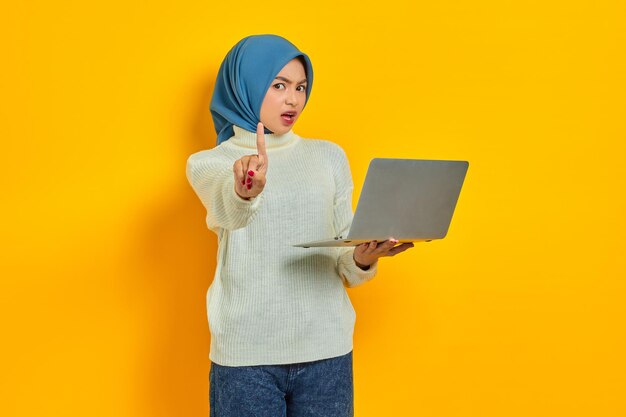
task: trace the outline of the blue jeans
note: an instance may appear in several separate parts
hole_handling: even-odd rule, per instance
[[[210,373],[210,417],[354,417],[352,351],[347,354],[338,357],[308,362],[280,365],[236,366],[236,367],[224,366],[211,362]]]

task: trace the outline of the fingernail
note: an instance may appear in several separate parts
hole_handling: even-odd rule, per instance
[[[242,180],[242,185],[245,185],[245,180]]]
[[[247,178],[247,182],[250,184],[252,181],[252,179],[251,178]]]
[[[247,189],[250,190],[252,186],[251,184],[247,184]]]
[[[249,176],[252,177],[254,176],[254,172],[251,170],[249,170],[248,173]]]

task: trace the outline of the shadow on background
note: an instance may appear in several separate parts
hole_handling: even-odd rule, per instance
[[[206,312],[206,293],[212,281],[216,263],[217,236],[207,228],[205,221],[206,211],[186,179],[186,160],[193,152],[214,147],[216,137],[210,115],[209,106],[216,74],[208,74],[206,93],[201,98],[195,119],[190,122],[191,129],[187,138],[179,138],[188,146],[181,146],[182,154],[178,155],[180,173],[161,199],[151,202],[142,212],[151,213],[151,217],[136,218],[139,232],[128,262],[136,272],[134,287],[137,314],[144,320],[139,327],[145,334],[138,338],[142,345],[137,347],[136,385],[137,389],[137,415],[146,415],[146,410],[150,410],[150,416],[208,416],[208,384],[210,336]]]

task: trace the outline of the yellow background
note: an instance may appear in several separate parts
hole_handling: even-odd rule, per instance
[[[355,340],[355,404],[357,416],[626,416],[626,312],[625,213],[626,7],[622,1],[483,1],[266,3],[255,1],[219,2],[113,2],[37,1],[6,3],[0,16],[2,51],[0,119],[2,196],[0,416],[205,416],[208,412],[209,335],[204,296],[214,273],[216,238],[204,225],[204,210],[185,178],[185,161],[191,153],[214,146],[215,134],[208,108],[218,66],[230,47],[248,34],[275,33],[288,38],[311,57],[316,74],[310,102],[294,130],[301,136],[331,139],[348,153],[355,184],[355,204],[371,157],[396,157],[470,160],[470,167],[447,238],[381,261],[380,273],[372,282],[348,291],[357,312]]]

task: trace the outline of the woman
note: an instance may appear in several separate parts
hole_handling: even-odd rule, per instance
[[[359,285],[373,278],[377,271],[377,258],[394,255],[412,247],[411,243],[398,245],[393,237],[381,243],[373,241],[356,247],[299,249],[291,244],[321,239],[331,235],[347,235],[353,216],[351,205],[353,184],[346,154],[340,146],[327,140],[301,138],[292,131],[309,98],[313,81],[313,71],[309,57],[284,38],[274,35],[256,35],[243,38],[228,53],[220,67],[211,103],[211,110],[217,134],[217,147],[192,154],[187,161],[187,178],[207,210],[206,224],[218,237],[217,265],[214,279],[207,293],[208,318],[211,334],[210,407],[212,416],[353,416],[352,339],[356,315],[345,288]]]

